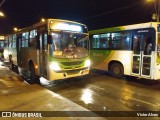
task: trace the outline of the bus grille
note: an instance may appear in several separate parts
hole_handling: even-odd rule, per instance
[[[77,61],[75,62],[61,62],[61,65],[62,63],[65,67],[66,66],[79,65],[80,65],[84,62],[82,61]]]

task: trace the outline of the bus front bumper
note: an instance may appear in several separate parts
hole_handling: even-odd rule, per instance
[[[90,68],[88,67],[86,68],[80,69],[70,70],[60,71],[56,72],[52,70],[49,71],[49,80],[57,80],[69,78],[74,77],[83,76],[89,74],[89,72]]]

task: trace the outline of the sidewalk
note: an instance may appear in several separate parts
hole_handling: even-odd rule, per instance
[[[21,80],[20,76],[17,74],[9,70],[8,68],[0,66],[0,110],[1,112],[5,111],[14,112],[18,112],[20,115],[22,112],[26,115],[25,111],[28,112],[40,112],[42,115],[42,117],[34,118],[33,117],[27,118],[22,118],[13,116],[16,114],[12,114],[12,118],[7,118],[1,117],[0,119],[3,120],[31,120],[87,120],[104,120],[104,118],[98,117],[91,117],[93,116],[97,116],[92,112],[90,112],[86,109],[61,96],[53,92],[46,89],[42,86],[37,84],[31,85],[28,84]],[[88,117],[84,117],[83,114],[85,113],[89,113]],[[60,114],[56,116],[58,117],[55,117],[55,113],[59,113]],[[60,116],[61,112],[63,117],[60,117],[61,115]],[[78,111],[79,112],[74,112],[74,111]]]

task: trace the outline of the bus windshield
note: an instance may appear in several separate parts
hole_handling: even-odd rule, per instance
[[[66,32],[62,32],[58,33],[52,32],[51,34],[52,44],[50,44],[50,55],[57,58],[80,58],[85,57],[89,55],[88,52],[88,45],[89,39],[88,35],[84,34],[72,33]]]

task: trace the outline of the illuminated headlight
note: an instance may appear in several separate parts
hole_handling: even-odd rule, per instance
[[[157,66],[160,71],[160,64]]]
[[[55,71],[60,71],[61,69],[58,64],[57,62],[53,62],[50,64],[50,68]]]
[[[91,63],[91,61],[90,60],[86,60],[84,66],[85,67],[90,67]]]

